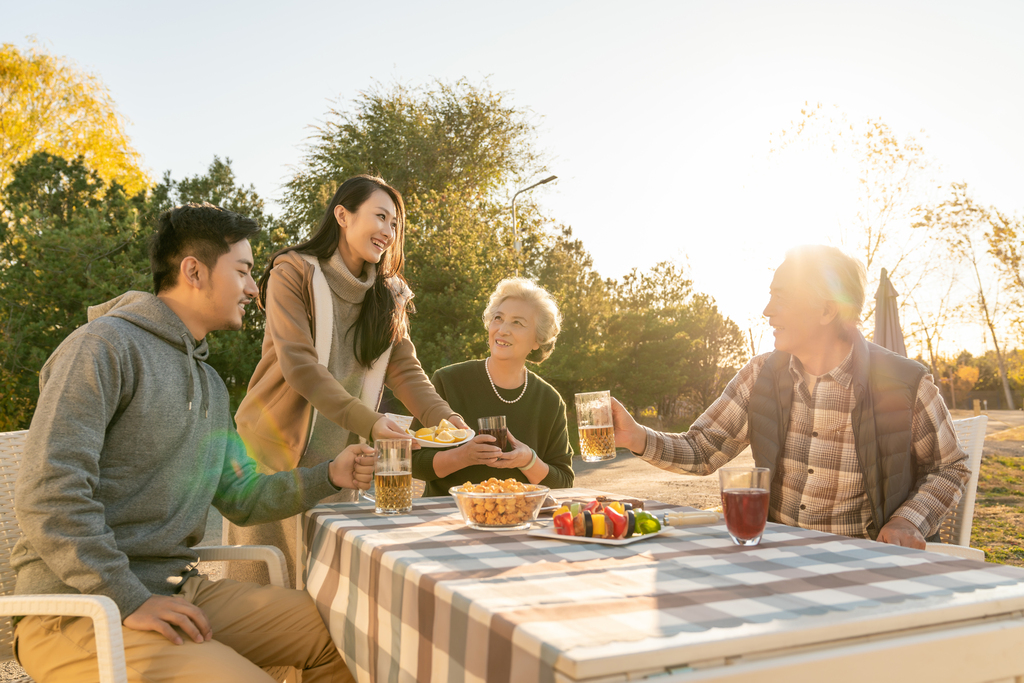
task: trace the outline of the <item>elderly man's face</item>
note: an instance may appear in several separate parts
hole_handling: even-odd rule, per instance
[[[834,306],[820,298],[807,287],[797,268],[785,261],[776,271],[771,285],[769,302],[763,311],[774,331],[776,349],[800,357],[802,353],[813,348],[822,339],[835,316]]]

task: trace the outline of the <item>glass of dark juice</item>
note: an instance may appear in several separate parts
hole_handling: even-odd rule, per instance
[[[508,441],[506,421],[506,416],[499,416],[483,417],[478,419],[479,434],[484,434],[489,435],[495,438],[495,445],[499,447],[503,453],[508,450]]]
[[[754,546],[759,544],[766,524],[769,505],[770,472],[767,468],[751,467],[737,467],[719,469],[721,495],[727,530],[734,543],[745,546]]]

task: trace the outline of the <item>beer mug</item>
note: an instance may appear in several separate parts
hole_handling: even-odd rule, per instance
[[[411,463],[412,439],[382,439],[374,441],[375,463],[373,493],[363,491],[362,496],[375,504],[375,513],[382,515],[402,514],[412,511],[412,484]]]
[[[575,402],[581,454],[584,462],[597,462],[616,458],[616,453],[610,391],[600,391],[599,392],[579,393],[575,395]]]

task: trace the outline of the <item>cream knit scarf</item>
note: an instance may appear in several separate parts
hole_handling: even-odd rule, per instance
[[[334,331],[334,318],[331,292],[318,260],[315,256],[301,254],[302,258],[313,267],[313,310],[315,326],[315,338],[314,342],[319,364],[327,368]],[[359,400],[372,410],[377,411],[383,391],[387,367],[393,346],[389,346],[387,350],[373,362],[364,379]],[[307,436],[307,446],[319,413],[314,407],[312,420]],[[366,439],[360,436],[360,442],[365,443]]]

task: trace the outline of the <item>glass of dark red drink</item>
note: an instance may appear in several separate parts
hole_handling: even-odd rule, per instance
[[[766,524],[769,505],[770,472],[767,468],[751,467],[738,467],[719,469],[721,497],[727,529],[732,539],[737,545],[752,546],[759,544]]]
[[[508,440],[506,422],[506,416],[499,416],[483,417],[478,419],[479,434],[486,434],[494,437],[495,441],[494,445],[499,447],[503,453],[508,450]]]

